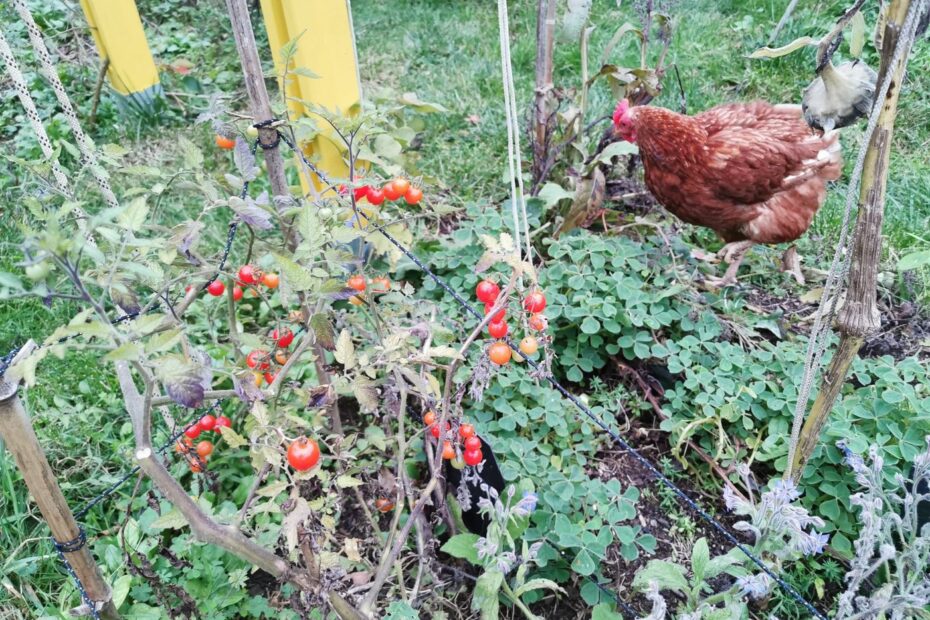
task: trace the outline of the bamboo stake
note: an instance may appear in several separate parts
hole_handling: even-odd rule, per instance
[[[50,530],[55,541],[62,543],[79,540],[82,533],[61,491],[51,467],[34,431],[31,421],[18,396],[18,379],[9,379],[4,375],[0,380],[0,437],[13,456],[27,486]],[[104,580],[86,544],[73,551],[63,551],[63,555],[90,599],[96,603],[98,616],[106,620],[118,620],[120,616],[112,601],[112,592]],[[31,340],[21,350],[10,366],[24,358],[36,347]],[[74,610],[73,614],[90,615],[91,610],[85,605]]]
[[[892,81],[885,100],[874,104],[882,106],[877,126],[870,141],[863,170],[856,227],[852,250],[849,288],[845,303],[836,321],[841,338],[838,350],[824,374],[820,391],[802,429],[791,469],[792,477],[797,482],[819,442],[820,435],[852,365],[866,337],[880,327],[880,317],[877,307],[877,273],[881,254],[882,230],[890,148],[900,92],[910,51],[909,47],[905,50],[896,66],[890,67],[912,0],[893,0],[888,7],[882,44],[881,64],[877,83],[881,84],[888,72],[892,71]],[[904,41],[909,46],[913,42]]]
[[[535,72],[534,141],[533,148],[534,172],[537,176],[534,180],[534,192],[539,188],[541,173],[546,167],[546,161],[548,157],[550,103],[553,86],[553,68],[554,34],[556,15],[556,0],[538,0],[537,15],[537,52]]]

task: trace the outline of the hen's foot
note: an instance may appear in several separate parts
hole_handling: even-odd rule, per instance
[[[782,271],[793,276],[799,285],[804,285],[806,281],[801,270],[800,257],[797,252],[796,246],[792,245],[784,253],[782,259]]]
[[[738,242],[728,243],[721,250],[717,252],[717,257],[729,264],[723,278],[718,278],[713,276],[709,276],[704,280],[711,285],[720,288],[731,286],[737,283],[737,274],[739,267],[747,252],[755,243],[747,240]]]

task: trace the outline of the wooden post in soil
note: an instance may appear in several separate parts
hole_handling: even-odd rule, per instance
[[[849,284],[845,303],[837,318],[837,326],[841,336],[839,347],[824,374],[820,390],[801,431],[790,472],[794,481],[799,480],[807,463],[819,442],[820,435],[835,401],[845,381],[850,368],[867,336],[880,328],[880,318],[876,301],[877,273],[881,254],[883,218],[891,142],[898,101],[912,42],[904,41],[907,46],[896,65],[890,67],[912,0],[893,0],[887,8],[887,19],[882,39],[881,62],[877,83],[881,84],[888,72],[892,72],[892,81],[885,100],[875,102],[881,109],[877,126],[871,138],[864,165],[860,189],[859,208],[852,250]]]
[[[257,122],[273,118],[269,95],[266,86],[246,0],[226,0],[233,32],[243,71],[245,87],[250,101],[252,114]],[[291,198],[284,170],[284,162],[278,147],[263,149],[272,192],[276,196]],[[325,351],[318,342],[314,346],[316,375],[321,384],[330,384],[331,380],[325,365]],[[338,404],[335,400],[328,408],[333,432],[342,434],[341,419],[338,408]],[[278,139],[276,130],[272,128],[260,128],[258,141],[263,145],[274,145]],[[286,227],[281,229],[290,250],[295,250],[298,241],[293,231]],[[282,227],[286,225],[282,218]]]
[[[549,131],[549,124],[551,93],[553,86],[553,67],[554,35],[557,0],[538,0],[537,15],[537,52],[535,68],[535,95],[533,141],[534,173],[535,177],[541,177],[546,167],[546,161],[549,156],[547,147],[550,140]],[[542,178],[534,178],[534,193],[542,182]]]
[[[0,437],[13,456],[29,491],[50,528],[53,538],[60,543],[79,540],[81,531],[63,495],[33,428],[31,421],[18,396],[18,379],[8,379],[5,375],[0,378]],[[91,601],[97,602],[97,614],[105,620],[118,620],[120,617],[112,601],[112,592],[103,579],[87,546],[82,544],[78,550],[62,552]],[[11,366],[31,352],[36,345],[30,341],[13,360]],[[91,610],[78,607],[74,614],[89,615]]]

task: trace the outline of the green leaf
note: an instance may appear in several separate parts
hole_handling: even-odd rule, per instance
[[[419,615],[408,603],[401,601],[394,601],[388,606],[386,615],[383,620],[419,620]]]
[[[102,359],[106,361],[129,361],[136,360],[142,355],[142,346],[140,343],[130,341],[123,344],[106,354]]]
[[[274,253],[275,260],[279,267],[282,276],[287,286],[294,291],[303,291],[313,289],[315,280],[307,270],[286,256]]]
[[[797,50],[809,45],[817,45],[820,41],[809,36],[805,36],[797,39],[784,46],[776,48],[764,47],[750,54],[749,58],[755,59],[758,58],[776,58],[787,55]]]
[[[112,601],[114,606],[118,608],[123,604],[129,592],[132,581],[132,577],[129,575],[122,575],[112,584]]]
[[[898,271],[901,272],[920,268],[930,264],[930,250],[923,250],[907,254],[900,259],[897,266]]]
[[[426,113],[445,112],[449,111],[444,107],[437,103],[425,102],[419,99],[415,93],[411,92],[407,92],[402,94],[399,100],[401,104],[415,108],[417,111]]]
[[[556,583],[549,579],[538,578],[529,580],[516,590],[513,592],[517,598],[521,598],[524,594],[533,590],[542,589],[548,589],[565,594],[565,590]]]
[[[118,214],[117,221],[122,227],[134,232],[139,230],[145,222],[149,211],[145,196],[138,196]]]
[[[355,366],[356,362],[354,346],[352,342],[350,333],[347,329],[343,329],[340,333],[335,345],[334,356],[337,362],[343,365],[347,371]]]
[[[739,549],[733,548],[727,554],[716,556],[707,562],[704,572],[704,579],[708,580],[712,579],[725,572],[730,572],[733,567],[741,565],[745,557]]]
[[[599,332],[601,328],[600,322],[596,319],[588,315],[582,322],[580,326],[582,332],[586,334],[595,334]]]
[[[591,620],[624,620],[624,616],[614,611],[609,605],[601,603],[593,607],[592,610]]]
[[[321,77],[311,70],[304,67],[296,67],[289,72],[295,74],[299,76],[311,79],[318,79]]]
[[[651,582],[655,582],[661,590],[670,590],[678,592],[683,592],[687,590],[688,584],[685,574],[685,569],[681,566],[672,562],[663,560],[651,560],[646,566],[638,571],[633,581],[633,587],[642,590],[646,590]]]
[[[226,426],[218,426],[221,435],[230,448],[237,448],[248,445],[248,441],[231,428]]]
[[[503,582],[503,576],[502,572],[496,569],[489,569],[477,579],[472,596],[472,610],[479,612],[482,620],[497,620],[499,613],[499,601],[498,597],[500,588]]]
[[[315,314],[310,319],[309,324],[315,335],[318,343],[326,350],[332,351],[335,346],[335,341],[334,330],[327,314]]]
[[[149,527],[156,530],[173,529],[179,529],[187,527],[188,523],[187,521],[180,511],[173,507],[172,509],[158,517],[155,521],[151,523]]]
[[[695,544],[692,551],[691,562],[691,567],[694,578],[694,583],[698,584],[704,581],[706,568],[709,561],[709,547],[706,538],[701,537]]]
[[[348,475],[339,475],[336,480],[336,485],[340,488],[352,488],[361,486],[364,483],[358,479]]]
[[[451,537],[441,548],[442,551],[454,557],[464,559],[475,565],[480,565],[477,555],[476,544],[479,538],[478,535],[470,533],[462,533]]]
[[[584,576],[588,576],[594,573],[597,567],[596,564],[590,554],[586,549],[582,549],[576,556],[571,565],[572,570],[578,574]]]
[[[865,19],[861,11],[857,11],[852,17],[851,26],[851,34],[849,46],[850,55],[855,58],[860,58],[864,49],[866,25]]]
[[[617,141],[610,144],[599,153],[595,161],[601,163],[609,165],[614,157],[636,154],[639,152],[638,147],[632,143],[624,141]]]
[[[546,182],[537,195],[543,202],[544,208],[549,208],[555,205],[560,201],[566,199],[570,200],[574,198],[574,193],[567,190],[555,183],[551,182]]]
[[[145,351],[150,354],[157,353],[169,350],[180,342],[183,331],[180,327],[156,334],[150,338],[145,344]]]

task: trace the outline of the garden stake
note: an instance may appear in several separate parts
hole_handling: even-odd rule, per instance
[[[837,321],[841,337],[839,348],[824,374],[821,388],[800,432],[797,444],[793,448],[786,476],[797,482],[819,442],[821,432],[852,364],[866,337],[880,327],[880,316],[876,306],[876,282],[882,242],[881,232],[884,210],[890,147],[899,96],[911,47],[914,41],[919,17],[928,0],[893,0],[888,7],[882,46],[882,59],[877,83],[883,85],[884,99],[880,93],[872,107],[881,106],[877,122],[866,152],[859,195],[859,208],[852,250],[848,294]],[[889,86],[885,89],[886,76],[890,76]]]
[[[112,592],[104,580],[87,546],[83,530],[77,523],[61,491],[51,467],[34,431],[31,421],[18,396],[19,378],[7,377],[5,372],[0,381],[0,437],[14,458],[29,491],[52,532],[52,536],[66,566],[73,575],[83,599],[83,606],[71,611],[77,615],[89,615],[107,620],[116,620],[120,617],[112,601]],[[36,346],[31,340],[21,350],[10,366],[28,356]]]

